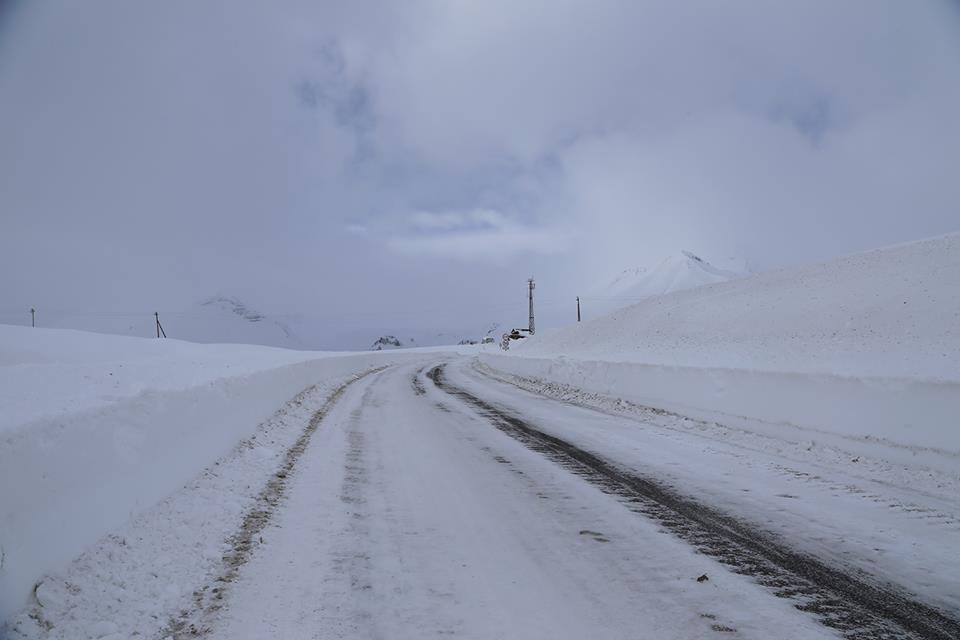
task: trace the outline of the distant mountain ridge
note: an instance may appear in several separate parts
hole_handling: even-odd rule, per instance
[[[443,330],[404,329],[381,335],[370,345],[369,349],[376,351],[429,346],[474,344],[479,343],[484,336],[496,335],[501,325],[498,321],[485,326],[485,330],[465,330],[461,331]],[[402,338],[397,336],[407,336]]]
[[[203,341],[220,342],[226,341],[268,345],[292,348],[302,347],[302,339],[285,323],[277,320],[255,310],[237,297],[219,295],[208,298],[199,304],[205,311],[206,321],[197,323],[189,333],[195,334],[191,338]]]
[[[235,297],[216,296],[208,299],[200,304],[203,306],[216,306],[230,311],[244,319],[253,322],[260,322],[266,317],[257,312],[250,310],[242,301]]]

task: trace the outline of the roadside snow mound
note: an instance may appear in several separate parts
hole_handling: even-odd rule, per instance
[[[47,329],[0,325],[0,429],[0,433],[41,418],[56,418],[62,415],[107,406],[146,392],[178,391],[207,384],[223,378],[235,377],[327,356],[322,352],[298,351],[253,345],[199,344],[171,339],[152,339],[110,335],[66,329]]]
[[[235,447],[288,400],[312,383],[348,377],[374,365],[374,356],[354,357],[244,345],[202,345],[173,340],[135,338],[74,331],[0,325],[0,554],[0,637],[5,618],[24,605],[43,572],[56,570],[97,539],[170,494]],[[40,589],[37,599],[51,596]]]

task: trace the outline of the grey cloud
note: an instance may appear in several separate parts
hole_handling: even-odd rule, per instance
[[[566,300],[604,275],[686,248],[707,255],[737,255],[764,269],[960,229],[960,185],[953,174],[960,163],[960,37],[957,3],[876,1],[779,3],[607,2],[283,2],[131,3],[119,0],[12,4],[0,17],[0,263],[2,309],[39,305],[99,308],[155,305],[182,307],[218,293],[240,296],[262,311],[314,315],[332,328],[377,319],[384,324],[457,323],[514,304],[514,287],[522,310],[523,279],[535,271],[545,299]],[[437,289],[447,291],[452,303],[426,310]],[[422,319],[410,317],[410,299],[421,300]]]

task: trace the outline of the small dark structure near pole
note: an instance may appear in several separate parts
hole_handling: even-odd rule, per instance
[[[164,338],[167,337],[160,323],[159,319],[158,312],[154,312],[155,317],[157,338],[161,338],[161,333]]]
[[[577,303],[577,322],[580,322],[581,320],[580,298],[578,295],[576,299]]]
[[[504,351],[509,350],[509,344],[511,340],[516,340],[525,338],[524,332],[530,335],[535,334],[535,324],[533,298],[533,292],[535,288],[535,283],[533,277],[528,279],[528,290],[529,316],[528,327],[525,329],[516,328],[502,335],[501,347]]]
[[[31,308],[30,310],[31,314],[31,327],[35,327],[35,308]]]

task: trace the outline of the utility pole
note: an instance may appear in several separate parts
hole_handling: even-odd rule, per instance
[[[528,330],[530,335],[534,335],[535,331],[534,309],[533,302],[533,293],[535,286],[534,280],[532,277],[528,279],[529,293],[529,321]]]
[[[580,298],[578,295],[576,299],[577,303],[577,323],[581,322],[581,313],[580,302]]]
[[[35,328],[35,308],[31,308],[30,310],[31,314],[31,326]]]
[[[167,337],[160,323],[159,319],[158,312],[154,312],[155,317],[157,338],[161,338],[161,333],[165,339]]]

